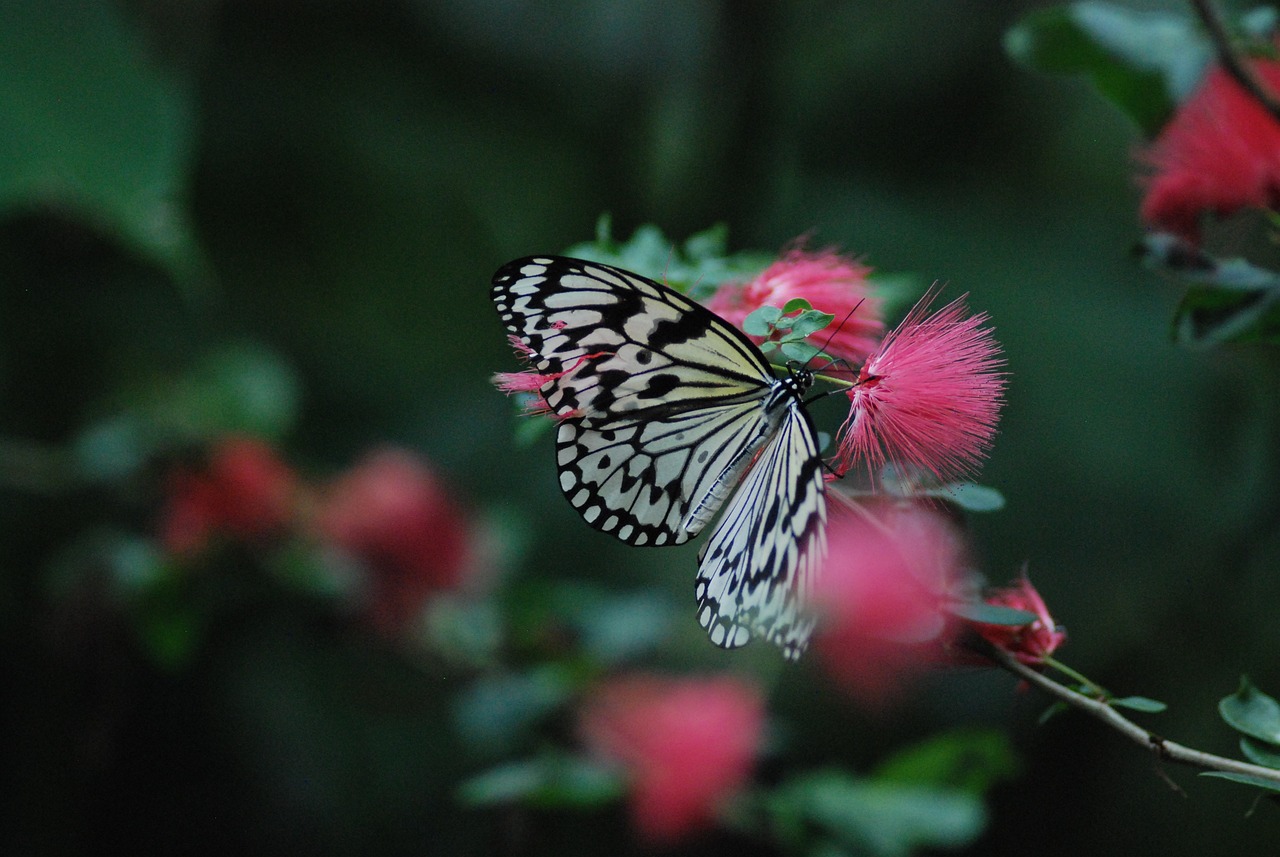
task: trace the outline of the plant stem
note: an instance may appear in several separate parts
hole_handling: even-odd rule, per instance
[[[1135,724],[1106,702],[1080,693],[1055,681],[1033,668],[1020,662],[1009,653],[994,647],[987,652],[1000,666],[1065,703],[1093,716],[1138,744],[1150,749],[1161,759],[1208,770],[1245,775],[1280,785],[1280,770],[1257,765],[1204,752],[1167,740]]]
[[[1049,656],[1045,656],[1043,660],[1044,664],[1068,676],[1090,691],[1096,697],[1102,700],[1108,699],[1111,695],[1108,691],[1079,672],[1065,664]]]
[[[1280,121],[1280,101],[1265,82],[1257,74],[1255,70],[1232,46],[1231,38],[1221,17],[1210,0],[1191,0],[1192,5],[1214,44],[1219,61],[1230,76],[1267,110],[1273,117]]]

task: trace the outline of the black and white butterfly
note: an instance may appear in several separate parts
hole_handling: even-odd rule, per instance
[[[696,587],[699,620],[715,644],[728,649],[743,646],[756,634],[775,643],[793,660],[805,649],[814,624],[804,605],[826,550],[824,476],[817,434],[801,400],[814,381],[806,368],[790,367],[787,377],[776,378],[760,349],[741,331],[693,300],[656,282],[614,267],[565,257],[537,256],[514,260],[495,273],[491,296],[506,327],[530,349],[537,373],[552,376],[539,390],[557,421],[556,450],[560,487],[588,524],[634,545],[677,545],[697,535],[729,501],[710,538],[700,551]]]

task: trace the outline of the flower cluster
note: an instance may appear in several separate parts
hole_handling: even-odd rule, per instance
[[[1142,219],[1152,227],[1171,232],[1197,245],[1200,241],[1202,219],[1207,213],[1223,217],[1246,208],[1275,208],[1280,205],[1280,123],[1221,68],[1213,68],[1141,157],[1151,170],[1141,208]],[[1280,61],[1260,58],[1252,63],[1259,77],[1275,91],[1280,91]]]
[[[402,449],[380,449],[326,486],[307,485],[268,443],[255,438],[229,437],[213,442],[198,465],[180,463],[166,475],[164,500],[158,524],[158,540],[169,553],[185,561],[195,561],[222,542],[268,548],[298,537],[349,556],[362,575],[367,619],[376,629],[392,635],[408,628],[433,593],[459,586],[472,566],[473,541],[468,520],[443,483],[421,459]]]
[[[678,679],[639,674],[603,684],[587,699],[579,714],[579,733],[591,754],[621,768],[628,779],[632,817],[637,830],[654,843],[671,843],[713,822],[718,807],[748,781],[764,729],[764,700],[758,688],[744,680],[727,677],[690,677]]]

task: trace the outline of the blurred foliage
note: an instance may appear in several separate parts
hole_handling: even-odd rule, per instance
[[[1173,794],[1140,752],[1121,753],[1096,724],[1069,715],[1035,726],[1044,703],[987,671],[940,674],[904,707],[869,713],[831,691],[808,662],[790,670],[761,645],[728,654],[708,646],[690,611],[694,548],[636,551],[585,528],[559,494],[547,439],[516,447],[509,408],[487,378],[513,365],[488,299],[489,276],[507,259],[574,246],[610,211],[617,235],[659,222],[645,259],[707,283],[758,262],[800,236],[840,245],[877,267],[948,282],[994,319],[1013,374],[1002,433],[982,477],[1008,504],[971,522],[982,567],[997,579],[1030,559],[1041,591],[1071,631],[1070,658],[1111,688],[1137,687],[1170,702],[1160,731],[1190,745],[1231,752],[1212,706],[1229,675],[1246,672],[1275,688],[1280,488],[1280,361],[1257,344],[1188,353],[1168,341],[1168,317],[1194,318],[1194,336],[1232,344],[1248,339],[1199,322],[1222,307],[1177,293],[1129,256],[1139,233],[1132,147],[1179,99],[1207,55],[1180,2],[1124,4],[906,0],[802,5],[704,0],[570,4],[218,0],[10,0],[0,6],[0,615],[5,656],[3,848],[24,855],[167,850],[185,853],[595,853],[630,836],[621,814],[581,809],[617,797],[613,780],[548,748],[572,745],[565,710],[599,673],[636,664],[745,673],[767,683],[778,748],[760,767],[774,824],[809,853],[905,853],[922,845],[981,855],[1084,854],[1266,852],[1277,836],[1274,812],[1244,817],[1254,794],[1180,777],[1192,800]],[[302,528],[269,550],[219,543],[204,562],[181,565],[155,547],[165,473],[226,431],[267,437],[318,487],[376,443],[421,450],[477,522],[492,596],[443,600],[399,641],[372,633],[348,615],[359,578]],[[751,852],[751,819],[688,845],[690,853]],[[1113,105],[1073,80],[1026,73],[1001,50],[1008,30],[1014,56],[1036,69],[1088,74]],[[1009,785],[1010,755],[986,728],[1012,734],[1022,776]],[[1256,35],[1274,20],[1242,3],[1231,9]],[[1267,758],[1271,741],[1244,729],[1248,757]],[[932,743],[956,725],[976,728],[957,746]],[[1162,34],[1136,48],[1138,27]]]

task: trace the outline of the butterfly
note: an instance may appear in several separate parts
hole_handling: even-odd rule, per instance
[[[491,295],[504,325],[530,352],[535,371],[548,378],[539,391],[556,420],[556,459],[561,490],[588,524],[633,545],[678,545],[694,537],[725,507],[709,539],[701,549],[695,587],[698,620],[716,646],[741,647],[757,635],[780,646],[790,660],[804,652],[814,623],[804,606],[826,551],[824,475],[817,433],[802,401],[815,380],[811,371],[791,363],[786,377],[777,378],[760,349],[741,331],[687,296],[649,279],[612,266],[567,257],[535,256],[511,261],[494,274]]]

